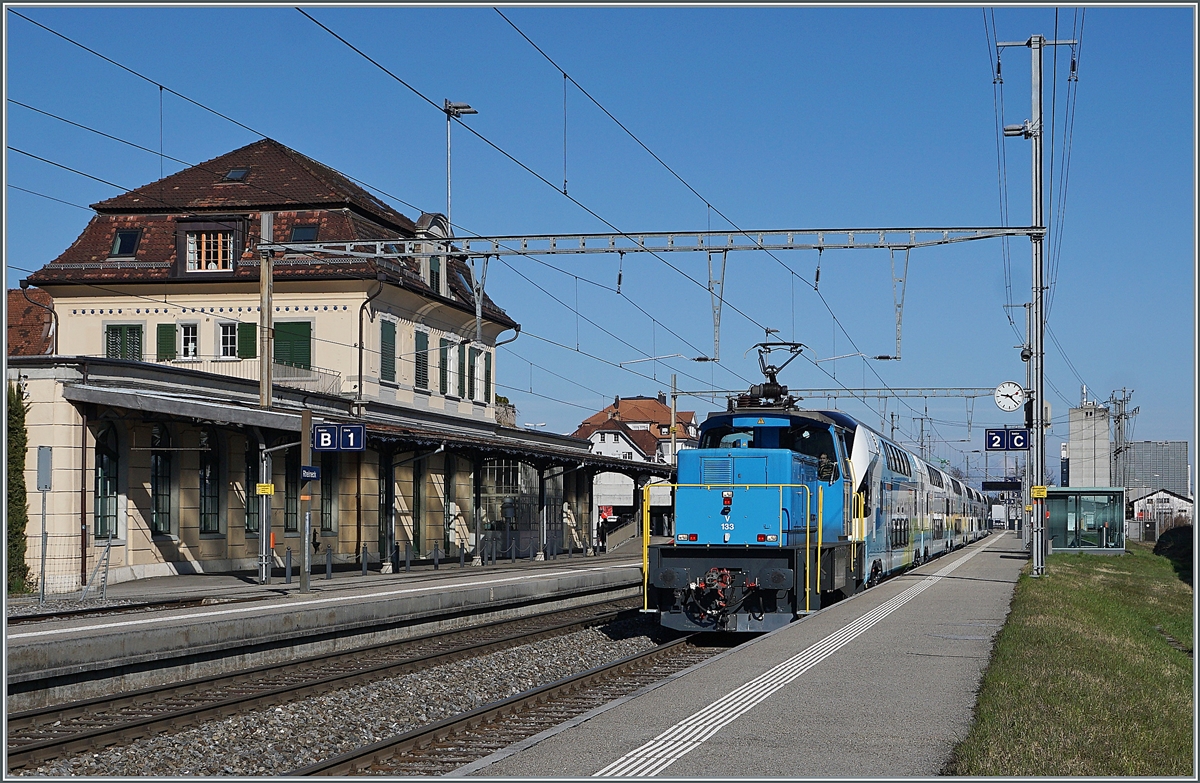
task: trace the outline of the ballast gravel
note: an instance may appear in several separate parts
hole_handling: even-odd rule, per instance
[[[175,733],[135,740],[131,745],[107,748],[97,753],[53,760],[35,769],[15,771],[11,774],[46,776],[248,776],[279,775],[519,693],[656,646],[640,618],[578,632],[365,685],[355,686],[302,700],[207,723]]]

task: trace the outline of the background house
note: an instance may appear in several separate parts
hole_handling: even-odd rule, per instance
[[[593,453],[629,460],[673,465],[671,427],[671,411],[664,394],[654,398],[640,396],[615,399],[613,404],[584,420],[572,436],[591,440]],[[594,478],[592,519],[597,528],[611,527],[637,518],[639,504],[634,478],[614,473],[600,473]],[[672,527],[671,510],[673,493],[667,488],[651,489],[651,519],[655,535],[668,534]],[[698,428],[694,411],[675,412],[676,431],[675,436],[676,450],[697,446]]]

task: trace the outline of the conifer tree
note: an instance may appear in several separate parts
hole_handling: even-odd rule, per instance
[[[28,519],[26,487],[24,474],[28,439],[25,423],[26,415],[26,404],[15,384],[10,383],[7,392],[7,449],[8,453],[7,486],[7,580],[9,593],[25,592],[27,588],[28,570],[26,562],[26,530]]]

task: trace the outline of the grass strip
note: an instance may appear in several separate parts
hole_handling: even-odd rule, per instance
[[[1047,558],[1046,578],[1030,578],[1027,567],[1017,584],[1009,616],[998,637],[980,687],[973,724],[967,737],[956,748],[943,774],[978,776],[1188,776],[1194,779],[1193,588],[1181,580],[1168,559],[1153,554],[1150,546],[1130,541],[1126,555],[1055,554]]]

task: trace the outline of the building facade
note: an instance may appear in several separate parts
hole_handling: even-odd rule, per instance
[[[1112,451],[1110,432],[1110,417],[1108,409],[1092,401],[1085,401],[1080,407],[1069,409],[1069,444],[1068,449],[1069,487],[1107,487],[1113,484],[1111,473]]]
[[[1193,491],[1187,441],[1135,441],[1128,443],[1123,457],[1125,480],[1131,498],[1136,498],[1161,489],[1183,498],[1193,497]]]
[[[260,536],[270,534],[272,558],[310,546],[318,557],[396,563],[406,548],[415,556],[477,554],[485,540],[532,556],[554,541],[591,541],[586,524],[594,469],[630,470],[629,462],[591,454],[587,440],[522,432],[497,422],[495,346],[516,337],[520,326],[483,293],[477,309],[471,268],[461,256],[425,252],[448,231],[444,216],[430,213],[412,221],[335,171],[270,139],[263,140],[93,206],[96,213],[72,246],[22,282],[26,291],[9,291],[9,381],[19,385],[28,407],[29,565],[38,574],[42,553],[35,474],[38,445],[53,450],[53,489],[47,493],[47,586],[51,593],[77,589],[103,560],[112,580],[173,573],[254,569]],[[365,449],[310,454],[321,480],[302,485],[298,444],[304,410],[317,422],[363,424]],[[512,492],[526,498],[533,492],[537,512],[502,525],[501,501]],[[260,519],[258,483],[274,484],[267,520]],[[301,249],[316,243],[343,243],[340,253]],[[261,482],[262,450],[278,448],[265,467],[270,481]],[[312,540],[300,540],[306,511],[312,521]]]
[[[1193,524],[1194,500],[1168,490],[1159,489],[1136,499],[1130,503],[1132,522],[1130,526],[1131,533],[1136,530],[1143,541],[1156,541],[1166,530],[1180,526]]]

